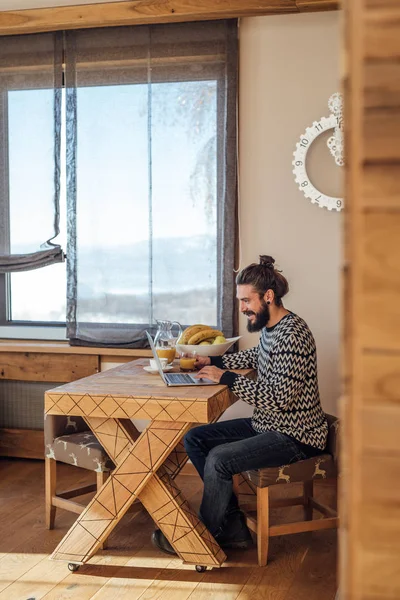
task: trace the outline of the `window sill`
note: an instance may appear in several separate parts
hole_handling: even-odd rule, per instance
[[[96,355],[100,355],[104,357],[120,356],[131,357],[146,357],[151,356],[151,351],[147,349],[123,349],[115,348],[93,347],[70,346],[67,341],[59,341],[16,339],[0,339],[0,352],[14,352],[19,353],[23,352],[67,354]]]
[[[29,325],[6,325],[4,326],[0,326],[0,341],[3,339],[30,340],[67,341],[66,332],[66,327],[52,327]]]

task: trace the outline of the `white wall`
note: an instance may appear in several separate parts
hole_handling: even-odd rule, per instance
[[[292,154],[299,137],[312,122],[329,113],[327,102],[330,95],[339,90],[339,12],[322,13],[241,19],[240,28],[240,116],[239,120],[240,190],[241,267],[258,260],[258,254],[269,254],[274,257],[288,279],[291,288],[285,306],[305,319],[313,332],[317,344],[321,398],[325,410],[335,412],[339,391],[339,338],[341,243],[341,214],[311,204],[298,189],[292,174]],[[341,193],[342,168],[336,167],[323,143],[319,143],[310,160],[310,171],[314,182],[326,193],[334,195]],[[259,335],[246,333],[246,318],[240,316],[241,348],[256,345]],[[249,411],[242,406],[236,405],[230,409],[229,417]]]

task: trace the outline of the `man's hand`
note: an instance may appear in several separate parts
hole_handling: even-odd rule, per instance
[[[210,365],[211,363],[211,361],[209,357],[201,356],[196,356],[195,368],[199,370],[206,366]]]
[[[199,379],[200,378],[206,378],[216,383],[219,383],[221,378],[225,371],[215,366],[204,366],[197,374],[193,376]]]

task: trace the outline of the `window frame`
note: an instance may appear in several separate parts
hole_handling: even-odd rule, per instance
[[[0,337],[18,337],[17,332],[22,333],[24,338],[26,336],[39,336],[39,339],[66,339],[66,333],[64,337],[60,337],[59,333],[62,329],[66,330],[66,321],[59,322],[51,321],[32,321],[11,319],[11,273],[0,273]],[[7,225],[7,238],[9,241],[10,235],[10,207],[9,184],[9,164],[8,160],[9,150],[9,146],[2,146],[0,143],[0,164],[4,164],[4,168],[5,175],[0,196],[0,216]],[[49,87],[45,85],[40,85],[40,74],[36,79],[34,74],[30,80],[31,86],[26,85],[22,89],[20,86],[2,85],[0,80],[0,108],[3,115],[8,115],[8,94],[10,91],[35,89],[45,89]],[[8,119],[0,119],[0,139],[9,139],[8,132]],[[52,330],[52,338],[42,338],[45,329]],[[45,77],[45,71],[42,71],[42,77]]]
[[[217,116],[222,114],[224,109],[221,101],[220,86],[225,85],[224,74],[220,67],[217,54],[216,60],[208,62],[206,72],[201,75],[194,73],[191,77],[183,64],[179,70],[182,76],[176,79],[176,67],[172,67],[175,77],[168,77],[168,68],[162,73],[162,77],[157,78],[154,83],[178,81],[189,81],[212,80],[216,82],[217,93],[216,118],[216,164],[217,190],[216,195],[217,199],[216,214],[216,275],[217,297],[216,316],[217,320],[221,310],[222,294],[220,293],[223,283],[221,275],[222,267],[218,258],[221,254],[221,250],[223,243],[223,236],[220,231],[223,230],[222,215],[224,167],[224,158],[221,152],[223,121]],[[42,336],[45,332],[49,332],[45,339],[66,339],[66,321],[61,322],[41,321],[24,321],[11,319],[11,295],[10,274],[0,274],[0,337],[8,337],[2,333],[8,331],[11,337],[17,337],[17,332],[20,332],[22,337],[26,337],[28,329],[32,331],[32,335]],[[3,99],[3,106],[7,101],[7,94],[12,87],[0,88]],[[8,155],[8,146],[0,149],[0,160],[4,161]],[[3,202],[4,211],[9,209],[9,195],[7,190],[7,202]],[[97,73],[101,67],[101,60],[92,70]],[[9,179],[7,166],[7,174],[4,185],[8,186]],[[33,84],[37,89],[38,85],[37,78]],[[140,326],[149,327],[150,324],[140,324]],[[3,126],[7,128],[7,123],[3,120]],[[29,89],[31,86],[27,86],[19,89]],[[89,86],[96,85],[92,81]],[[117,326],[124,326],[123,322]],[[60,334],[64,336],[60,338]]]
[[[8,117],[0,120],[0,139],[7,140],[7,144],[0,144],[0,164],[3,164],[3,171],[5,175],[2,188],[0,188],[0,217],[7,226],[7,244],[10,238],[10,201],[9,178],[8,111],[8,95],[10,91],[37,89],[49,89],[47,81],[49,70],[53,72],[56,67],[56,60],[53,64],[39,63],[33,62],[14,66],[15,70],[20,72],[23,77],[23,86],[17,81],[7,82],[7,69],[2,79],[2,71],[0,66],[0,112]],[[59,331],[66,330],[66,321],[30,321],[11,319],[11,273],[0,273],[0,338],[5,337],[17,338],[26,337],[30,339],[66,339],[66,335],[61,337]],[[44,336],[44,328],[52,332],[52,337]],[[54,48],[56,49],[58,43],[56,39]],[[63,72],[59,74],[63,79]]]

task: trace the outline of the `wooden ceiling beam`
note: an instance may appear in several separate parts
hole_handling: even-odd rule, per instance
[[[339,9],[339,1],[333,0],[147,0],[130,0],[119,2],[11,11],[0,12],[0,35],[22,34],[71,29],[178,22],[209,20],[244,17],[334,10]]]

